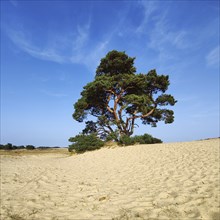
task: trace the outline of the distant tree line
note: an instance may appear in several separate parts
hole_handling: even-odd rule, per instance
[[[61,148],[56,146],[56,147],[41,146],[37,147],[36,147],[33,145],[19,145],[21,146],[14,145],[10,143],[8,143],[4,145],[2,144],[0,144],[0,150],[11,150],[24,149],[29,150],[40,149],[44,150],[42,149],[59,148]]]

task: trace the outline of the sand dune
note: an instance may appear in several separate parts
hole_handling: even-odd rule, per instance
[[[219,205],[219,160],[219,139],[181,143],[141,145],[111,149],[104,148],[100,150],[79,155],[70,156],[60,153],[17,156],[1,155],[1,219],[37,219],[41,220],[108,219],[116,220],[125,219],[216,219],[220,218]]]

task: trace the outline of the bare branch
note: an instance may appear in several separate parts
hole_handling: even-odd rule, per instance
[[[113,114],[114,113],[113,110],[108,106],[110,105],[108,105],[111,98],[111,95],[109,95],[107,99],[106,107],[109,112]]]
[[[152,114],[155,110],[155,109],[154,107],[151,111],[146,114],[141,116],[141,118],[145,118]]]

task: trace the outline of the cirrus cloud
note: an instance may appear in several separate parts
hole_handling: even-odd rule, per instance
[[[220,59],[219,55],[220,51],[220,47],[218,46],[217,46],[213,49],[212,49],[206,57],[206,61],[208,66],[217,67],[219,67],[219,57]]]

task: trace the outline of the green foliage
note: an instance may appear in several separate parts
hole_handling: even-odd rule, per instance
[[[25,149],[25,146],[23,145],[19,145],[21,146],[16,146],[16,149]],[[13,146],[14,146],[14,145],[13,144]]]
[[[51,147],[44,146],[40,146],[36,149],[44,150],[51,149]],[[53,148],[55,148],[54,146]]]
[[[73,144],[69,145],[69,152],[72,152],[74,150],[78,153],[82,153],[86,151],[90,151],[94,150],[99,149],[103,146],[104,146],[104,142],[99,139],[96,135],[96,134],[92,133],[94,134],[87,135],[81,134],[74,137],[72,137],[68,140],[71,142],[73,142]]]
[[[1,143],[0,148],[0,149],[7,150],[11,150],[22,149],[26,148],[22,145],[20,146],[13,145],[10,143],[3,145]]]
[[[146,134],[138,136],[130,137],[126,135],[122,136],[119,141],[119,144],[122,145],[129,146],[127,145],[142,144],[151,144],[162,143],[162,141],[160,139],[152,137],[152,136],[148,134]]]
[[[134,135],[134,139],[135,143],[144,144],[150,144],[161,143],[163,142],[159,139],[155,138],[148,134],[143,134],[145,135],[135,136]]]
[[[119,142],[120,145],[126,145],[124,146],[133,145],[135,144],[134,138],[127,135],[124,135],[120,137]]]
[[[161,139],[155,138],[152,139],[152,144],[161,143],[163,143]]]
[[[10,143],[4,145],[2,144],[0,144],[0,149],[3,150],[19,150],[23,149],[32,150],[36,149],[36,147],[32,145],[28,145],[25,147],[24,145],[16,146],[18,145],[13,145]],[[49,149],[52,147],[44,146],[39,146],[38,149],[42,149],[41,150],[45,149]],[[55,147],[52,148],[61,148],[57,146]]]
[[[6,150],[13,150],[13,145],[10,143],[5,144],[7,145],[3,145],[3,149]]]
[[[113,132],[112,132],[108,134],[105,140],[106,142],[111,141],[117,141],[118,143],[118,139],[119,135],[117,131]]]
[[[107,74],[111,76],[114,75],[124,73],[130,74],[134,74],[136,72],[136,68],[133,66],[135,58],[128,57],[125,53],[126,52],[119,52],[115,50],[113,50],[107,54],[105,58],[101,59],[100,65],[97,68],[96,72],[96,76],[106,75]]]
[[[32,145],[27,145],[26,148],[28,150],[34,150],[36,148]]]
[[[166,123],[172,123],[174,120],[174,112],[166,107],[175,105],[176,101],[172,95],[165,94],[170,84],[168,75],[158,75],[155,69],[145,73],[135,74],[136,70],[134,66],[134,58],[128,57],[124,52],[120,52],[113,50],[108,53],[105,58],[102,59],[99,66],[97,67],[96,74],[94,81],[87,84],[81,93],[81,97],[74,105],[74,109],[73,118],[79,122],[83,122],[90,115],[96,118],[96,121],[86,121],[86,127],[83,131],[84,134],[98,133],[99,137],[104,140],[110,135],[118,130],[120,136],[130,136],[133,134],[136,120],[140,120],[144,125],[148,124],[155,127],[159,121],[163,121]]]

